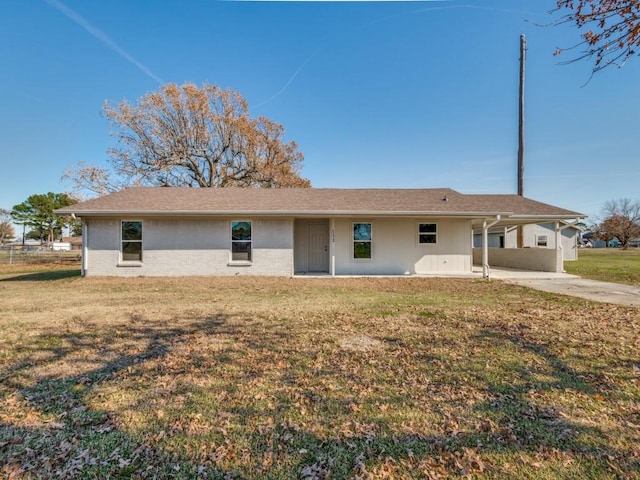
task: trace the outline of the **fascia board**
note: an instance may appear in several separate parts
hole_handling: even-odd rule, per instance
[[[133,210],[129,211],[115,210],[66,210],[55,212],[66,215],[74,214],[80,217],[146,216],[249,216],[298,216],[347,217],[351,216],[388,217],[396,217],[400,216],[411,217],[422,216],[441,217],[494,218],[498,215],[505,217],[511,216],[511,212],[452,212],[430,211],[388,211],[324,210],[320,211],[312,210],[279,210],[275,211],[253,210],[224,210],[208,211],[174,210],[168,211],[146,210]]]
[[[574,220],[580,218],[586,218],[588,215],[578,214],[572,215],[551,215],[553,216],[545,215],[512,215],[509,220],[514,220],[535,221],[536,223],[541,222],[549,221],[568,220]]]

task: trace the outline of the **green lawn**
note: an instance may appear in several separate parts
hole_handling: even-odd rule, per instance
[[[568,261],[564,263],[564,267],[567,273],[575,274],[590,279],[634,285],[640,285],[640,248],[631,248],[627,250],[613,248],[587,249],[579,249],[579,259],[576,261]]]
[[[590,302],[491,281],[424,278],[307,279],[266,278],[80,278],[77,268],[7,272],[0,269],[0,478],[156,478],[331,479],[354,478],[597,479],[640,478],[640,398],[639,315],[637,309]]]

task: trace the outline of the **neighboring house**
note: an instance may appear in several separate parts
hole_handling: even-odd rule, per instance
[[[53,242],[51,245],[51,250],[56,251],[70,251],[72,250],[72,246],[70,243],[66,242]]]
[[[553,221],[547,223],[523,225],[523,248],[556,248],[556,225]],[[562,221],[557,225],[560,229],[561,246],[564,260],[577,260],[581,228],[574,223]],[[488,248],[517,248],[518,227],[514,226],[513,227],[491,228],[488,234]],[[477,231],[474,234],[474,247],[479,248],[482,246],[482,233]]]
[[[620,246],[619,240],[615,237],[608,242],[598,239],[594,232],[588,231],[582,235],[583,246],[591,248],[616,248]],[[631,240],[629,246],[633,246],[633,245]]]
[[[62,237],[61,241],[70,244],[71,248],[71,250],[81,250],[82,248],[82,237],[78,236],[72,236],[68,237]]]
[[[471,274],[474,262],[482,264],[487,272],[495,252],[473,248],[473,230],[480,229],[486,237],[490,228],[523,224],[568,222],[584,215],[514,195],[465,195],[450,189],[354,189],[152,188],[136,187],[60,209],[57,213],[76,216],[83,221],[83,275],[135,276],[238,275],[290,275],[300,274],[358,275]],[[562,271],[562,249],[503,249],[495,265],[554,271]]]
[[[40,240],[33,240],[30,239],[22,241],[15,241],[4,245],[16,250],[20,249],[26,251],[40,251],[46,248]]]

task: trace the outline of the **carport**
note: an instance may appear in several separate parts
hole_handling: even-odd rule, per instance
[[[472,225],[474,234],[481,233],[482,242],[480,248],[473,248],[473,265],[482,267],[482,274],[484,278],[489,278],[491,274],[491,267],[500,267],[518,270],[563,273],[564,256],[562,244],[562,234],[563,230],[574,227],[583,216],[567,216],[561,217],[557,216],[551,217],[544,216],[508,214],[495,216],[473,221]],[[520,245],[516,248],[489,248],[489,229],[503,229],[506,235],[508,231],[520,228],[531,228],[541,224],[553,224],[553,241],[549,243],[554,247],[526,244]]]

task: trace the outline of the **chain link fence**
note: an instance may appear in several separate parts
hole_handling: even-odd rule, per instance
[[[0,265],[39,264],[55,263],[70,264],[76,264],[81,262],[81,251],[60,251],[49,250],[44,248],[28,249],[12,248],[4,248],[0,249]]]

